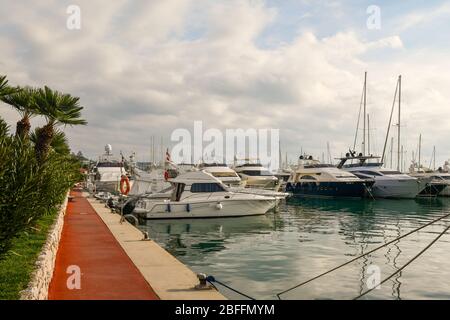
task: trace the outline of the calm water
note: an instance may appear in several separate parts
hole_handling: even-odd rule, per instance
[[[148,221],[139,227],[148,231],[153,239],[196,272],[205,273],[257,299],[273,299],[277,293],[334,267],[450,211],[450,198],[413,200],[374,200],[292,199],[283,204],[279,213],[272,213],[265,216],[239,218]],[[368,266],[375,265],[381,269],[381,280],[388,276],[422,249],[445,228],[449,219],[426,228],[322,278],[283,295],[281,299],[352,299],[367,290]],[[450,299],[450,235],[446,234],[429,250],[396,276],[362,299]],[[230,298],[241,299],[238,295],[219,287],[222,293]]]

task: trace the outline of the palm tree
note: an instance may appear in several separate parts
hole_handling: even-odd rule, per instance
[[[46,125],[38,129],[37,134],[37,140],[35,145],[35,149],[38,161],[42,163],[46,158],[49,152],[53,138],[54,138],[56,127],[60,125],[84,125],[88,123],[85,120],[81,118],[81,111],[83,107],[79,105],[79,98],[53,90],[46,86],[42,89],[38,89],[34,96],[34,103],[40,114],[45,117],[47,121]]]
[[[51,149],[57,153],[58,153],[62,155],[69,155],[70,153],[70,149],[69,147],[67,138],[64,132],[60,130],[56,130],[50,145]],[[38,140],[38,136],[39,128],[36,128],[30,135],[30,139],[32,143],[36,144]]]
[[[16,88],[16,92],[8,94],[0,98],[3,102],[13,107],[18,111],[22,118],[17,122],[16,131],[16,135],[23,138],[28,138],[31,126],[30,122],[30,118],[34,116],[40,112],[36,107],[34,103],[34,97],[36,90],[30,87],[21,88]]]

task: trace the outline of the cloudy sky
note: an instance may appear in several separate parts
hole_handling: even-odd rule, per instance
[[[283,153],[288,151],[290,160],[296,158],[301,149],[320,158],[329,140],[333,156],[338,156],[352,146],[365,71],[369,72],[367,104],[371,120],[371,143],[373,152],[381,152],[398,74],[403,77],[402,98],[403,105],[402,143],[410,158],[411,151],[416,150],[419,132],[423,135],[423,157],[428,161],[435,144],[439,164],[450,157],[450,128],[447,124],[450,118],[450,23],[450,4],[443,1],[403,1],[239,0],[152,0],[84,0],[72,1],[50,0],[32,1],[0,0],[0,74],[6,74],[12,84],[41,86],[45,85],[80,97],[89,126],[66,129],[72,149],[93,157],[101,153],[106,143],[111,143],[115,151],[136,152],[138,160],[148,160],[150,156],[150,140],[153,134],[158,142],[162,134],[166,145],[172,131],[177,128],[192,129],[194,120],[202,120],[205,128],[279,128]],[[74,4],[81,8],[81,29],[67,29],[68,6]],[[379,6],[381,16],[380,29],[368,28],[367,21],[371,15],[366,12],[370,5]],[[13,126],[18,118],[17,114],[7,106],[0,105],[0,115]],[[34,119],[33,124],[40,125],[40,119]]]

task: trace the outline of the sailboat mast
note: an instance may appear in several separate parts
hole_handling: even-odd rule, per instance
[[[396,90],[395,88],[394,98],[392,104],[391,111],[389,119],[388,126],[386,131],[385,142],[384,142],[382,155],[381,162],[384,163],[388,141],[390,130],[390,126],[391,128],[393,114],[397,96],[398,90],[399,85],[397,80]]]
[[[400,171],[400,161],[401,155],[400,157],[401,147],[401,134],[400,136],[401,130],[401,75],[399,75],[399,80],[398,78],[399,86],[399,92],[398,111],[398,141],[397,150],[398,148],[397,170]]]
[[[435,146],[433,146],[433,171],[437,170],[436,169],[435,167],[435,163],[436,151]]]
[[[366,154],[366,113],[366,106],[367,98],[366,100],[367,86],[367,71],[365,72],[364,83],[364,94],[363,113],[363,153],[364,157]]]
[[[418,170],[420,170],[421,164],[421,133],[419,136],[419,140],[418,155]]]
[[[403,159],[404,155],[403,144],[401,147],[401,171],[399,172],[404,172],[405,168],[404,167],[404,163]]]
[[[368,141],[367,148],[367,154],[370,155],[370,123],[369,114],[367,114],[367,143]]]
[[[282,165],[283,160],[282,159],[282,153],[281,148],[280,139],[278,140],[279,148],[279,169],[280,171],[283,167],[283,163]]]
[[[394,139],[395,138],[391,137],[390,155],[390,166],[391,170],[393,166],[393,145]]]

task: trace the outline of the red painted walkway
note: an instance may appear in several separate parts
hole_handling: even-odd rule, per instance
[[[152,289],[90,204],[86,198],[82,197],[81,192],[72,191],[73,201],[68,203],[61,240],[57,255],[55,269],[49,291],[49,300],[79,299],[88,300],[95,299],[127,299],[154,300],[158,298]],[[77,266],[81,274],[79,283],[77,281]],[[78,284],[80,285],[80,289],[76,289]]]

